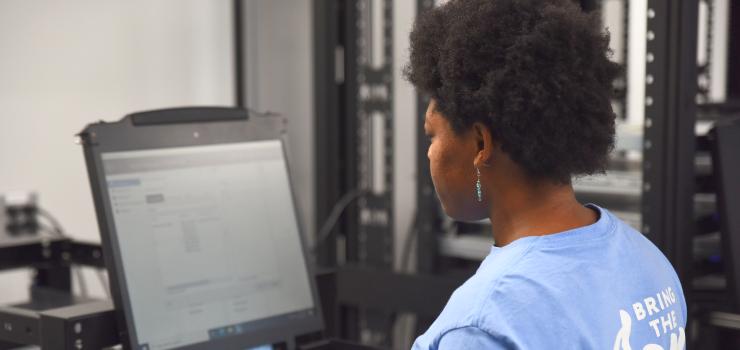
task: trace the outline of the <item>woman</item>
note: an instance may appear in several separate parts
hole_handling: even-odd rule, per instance
[[[431,141],[428,153],[432,178],[445,213],[458,220],[491,219],[495,244],[475,274],[455,291],[434,324],[414,342],[414,349],[683,349],[685,343],[686,307],[680,283],[670,263],[647,238],[597,205],[582,205],[576,200],[570,178],[604,171],[614,140],[615,116],[611,108],[612,81],[620,68],[608,59],[608,35],[601,32],[597,14],[586,15],[570,0],[454,0],[420,15],[411,34],[410,62],[404,73],[417,89],[431,97],[424,127]]]

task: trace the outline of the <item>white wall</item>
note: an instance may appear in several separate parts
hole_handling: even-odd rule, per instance
[[[115,1],[79,0],[2,0],[0,4],[0,131],[0,194],[12,190],[32,190],[39,193],[41,205],[57,216],[69,233],[80,240],[98,241],[99,237],[81,148],[73,143],[73,135],[87,123],[101,119],[115,120],[132,111],[186,105],[233,105],[233,84],[231,0],[137,0]],[[22,272],[0,274],[0,303],[24,299],[27,292],[28,276]]]

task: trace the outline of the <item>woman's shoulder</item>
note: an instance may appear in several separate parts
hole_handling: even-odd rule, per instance
[[[530,248],[536,241],[538,237],[529,237],[504,248],[493,248],[491,252],[484,260],[476,272],[454,291],[440,315],[435,322],[438,332],[443,333],[451,329],[471,326],[476,327],[480,325],[481,315],[495,313],[494,309],[498,307],[497,301],[502,299],[508,291],[511,282],[522,274],[521,269],[516,267],[525,260]]]

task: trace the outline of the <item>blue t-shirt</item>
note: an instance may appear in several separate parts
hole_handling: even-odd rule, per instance
[[[601,213],[595,224],[555,234],[521,238],[501,248],[493,247],[474,275],[454,292],[444,309],[427,331],[416,340],[412,350],[439,349],[443,350],[486,349],[612,349],[679,350],[685,348],[686,304],[680,283],[674,270],[663,254],[648,239],[602,208],[590,206]]]

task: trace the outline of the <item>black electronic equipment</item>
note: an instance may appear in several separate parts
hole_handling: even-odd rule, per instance
[[[731,305],[736,313],[740,310],[740,120],[726,121],[717,123],[709,136],[712,143],[712,161],[714,169],[714,175],[717,187],[717,199],[721,236],[727,281],[727,287],[730,297]]]
[[[256,118],[248,120],[246,111],[230,108],[188,108],[132,114],[117,122],[91,124],[80,133],[97,214],[113,298],[119,319],[119,337],[126,348],[139,350],[160,349],[240,349],[283,342],[290,345],[295,337],[322,330],[322,318],[314,279],[307,263],[305,246],[296,215],[282,139],[282,121],[275,118]]]
[[[48,237],[41,235],[34,236],[13,236],[0,241],[0,271],[21,268],[31,268],[35,269],[33,282],[30,289],[30,299],[22,303],[0,306],[0,349],[15,349],[22,345],[40,346],[44,350],[99,349],[117,344],[116,325],[113,306],[108,301],[98,301],[72,296],[71,291],[70,265],[82,265],[97,268],[103,268],[102,253],[99,245],[74,241],[65,237]]]

